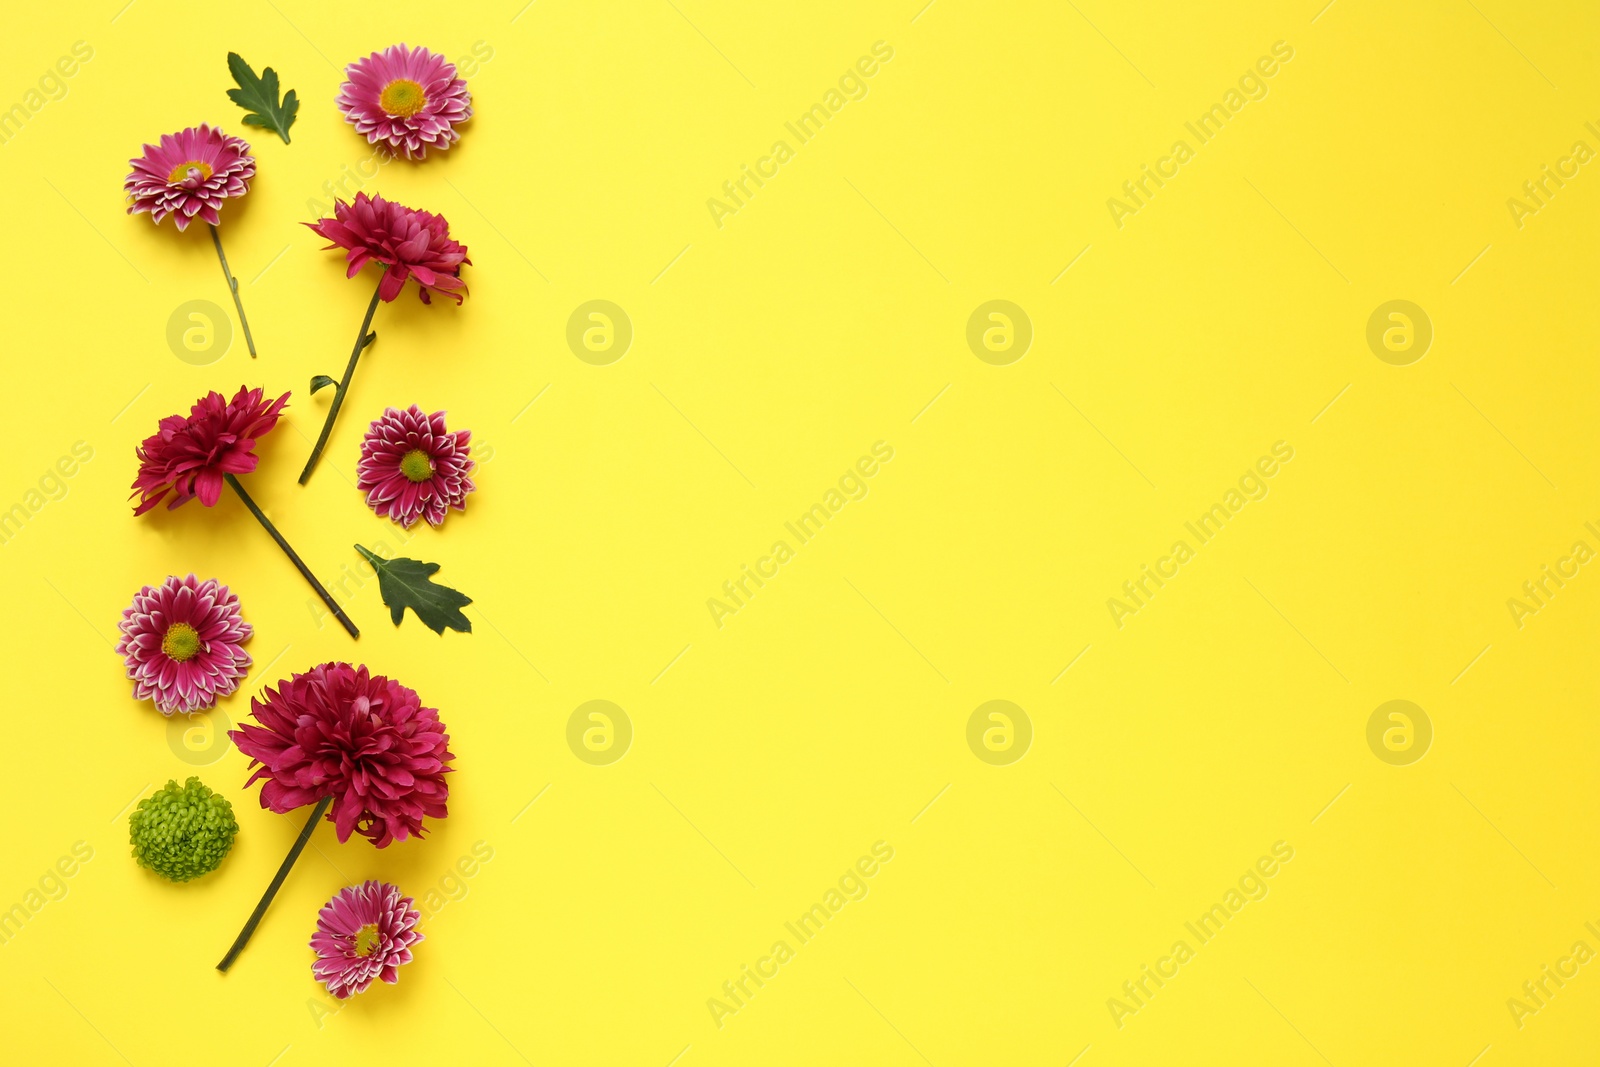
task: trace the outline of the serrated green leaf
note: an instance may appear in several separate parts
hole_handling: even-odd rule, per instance
[[[397,626],[401,623],[405,610],[408,606],[426,626],[441,635],[446,627],[462,632],[471,632],[471,621],[459,610],[473,601],[456,590],[432,581],[430,576],[440,570],[440,565],[407,558],[384,559],[357,543],[355,547],[374,568],[379,578],[381,599],[390,610],[393,623]]]
[[[333,386],[337,384],[336,379],[326,375],[319,374],[312,378],[310,384],[310,391],[313,395],[322,388],[329,386]]]
[[[286,144],[290,143],[289,130],[295,120],[299,102],[294,90],[290,90],[279,103],[279,80],[276,71],[270,67],[265,67],[259,79],[252,69],[237,53],[228,52],[228,67],[239,88],[226,90],[228,97],[247,112],[242,122],[246,125],[275,130]]]

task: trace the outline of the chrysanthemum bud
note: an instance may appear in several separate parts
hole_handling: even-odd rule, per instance
[[[133,855],[141,866],[152,870],[170,881],[184,882],[214,871],[231,849],[238,827],[229,801],[202,784],[198,778],[190,777],[181,789],[173,779],[137,805],[130,817],[130,837]]]

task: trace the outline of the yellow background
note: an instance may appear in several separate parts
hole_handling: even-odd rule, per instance
[[[1505,203],[1600,123],[1595,10],[1579,3],[1270,4],[816,3],[778,8],[704,0],[360,5],[105,0],[14,11],[0,45],[0,105],[19,102],[78,40],[95,54],[0,150],[8,267],[2,508],[21,503],[77,441],[94,453],[0,550],[7,705],[1,908],[20,901],[78,840],[95,854],[0,950],[7,1056],[17,1062],[802,1064],[1550,1064],[1591,1062],[1600,1032],[1600,964],[1590,963],[1520,1029],[1505,1003],[1600,924],[1595,822],[1597,566],[1589,564],[1519,629],[1505,603],[1600,523],[1594,423],[1600,174],[1589,164],[1519,229]],[[213,970],[300,823],[259,809],[242,755],[179,734],[131,693],[112,645],[120,612],[142,584],[192,572],[231,584],[256,630],[247,687],[208,718],[238,720],[261,685],[335,657],[396,676],[441,710],[457,754],[447,821],[382,853],[323,826],[232,973]],[[345,62],[402,39],[459,59],[483,42],[462,142],[419,166],[396,161],[360,187],[445,214],[472,256],[466,305],[385,304],[324,466],[304,490],[294,482],[329,399],[305,391],[312,374],[339,374],[371,288],[298,223],[369,151],[332,106]],[[439,578],[473,596],[471,636],[389,624],[374,582],[348,584],[361,641],[314,617],[305,585],[235,500],[134,519],[126,499],[137,441],[208,388],[295,393],[248,486],[325,581],[356,573],[355,541],[444,565]],[[168,349],[167,318],[187,300],[230,305],[207,235],[125,216],[120,183],[141,143],[204,119],[252,141],[260,170],[248,197],[225,207],[223,233],[260,350],[196,367]],[[416,402],[473,431],[483,464],[467,512],[405,540],[352,489],[359,434],[384,405]],[[415,963],[330,1015],[305,946],[322,902],[367,876],[457,898],[428,917]],[[158,784],[193,773],[232,799],[243,829],[220,872],[184,887],[165,884],[127,857],[127,807]],[[1295,459],[1138,614],[1115,626],[1106,604],[1278,440]],[[869,886],[720,1029],[706,1005],[879,840],[895,849]],[[879,440],[895,457],[721,629],[705,606]],[[1105,205],[1280,40],[1294,58],[1121,229]],[[1116,1025],[1107,1005],[1280,840],[1295,858],[1139,1012]],[[230,48],[300,92],[292,145],[246,127],[225,94]],[[1366,746],[1367,717],[1391,698],[1425,708],[1436,736],[1420,763],[1390,767]],[[1366,346],[1367,317],[1392,298],[1424,307],[1436,336],[1419,363],[1391,367]],[[624,707],[636,734],[619,763],[590,767],[566,745],[568,715],[594,698]],[[592,298],[623,306],[636,334],[620,362],[593,367],[566,346],[567,317]],[[1021,361],[993,367],[967,348],[967,317],[991,298],[1025,308],[1035,339]],[[1035,735],[1023,760],[991,767],[967,748],[967,718],[992,698],[1025,708]],[[784,130],[880,40],[894,55],[809,144]],[[705,202],[782,137],[796,156],[719,229]],[[459,882],[451,874],[478,841],[494,855]]]

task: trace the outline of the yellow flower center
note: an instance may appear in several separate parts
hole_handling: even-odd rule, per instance
[[[385,85],[380,96],[380,105],[388,115],[395,117],[410,117],[422,110],[427,104],[426,95],[421,84],[409,79],[397,79]]]
[[[355,951],[358,956],[365,957],[370,956],[378,947],[379,942],[378,933],[378,927],[376,923],[369,923],[364,925],[356,932],[354,946]]]
[[[435,470],[430,458],[426,452],[418,449],[409,452],[404,455],[400,463],[400,470],[409,480],[415,483],[426,481],[434,476]]]
[[[165,634],[161,646],[163,653],[176,662],[184,662],[196,655],[200,647],[200,638],[196,630],[188,624],[179,622],[172,625]]]
[[[169,174],[168,181],[172,184],[180,184],[191,179],[206,180],[213,175],[213,169],[208,163],[192,160],[183,163],[174,168]]]

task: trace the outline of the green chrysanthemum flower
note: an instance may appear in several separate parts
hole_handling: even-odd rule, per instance
[[[181,789],[173,779],[140,803],[130,816],[130,837],[133,855],[141,866],[153,870],[170,881],[185,882],[215,870],[231,849],[238,827],[229,801],[202,784],[198,778],[190,777]]]

